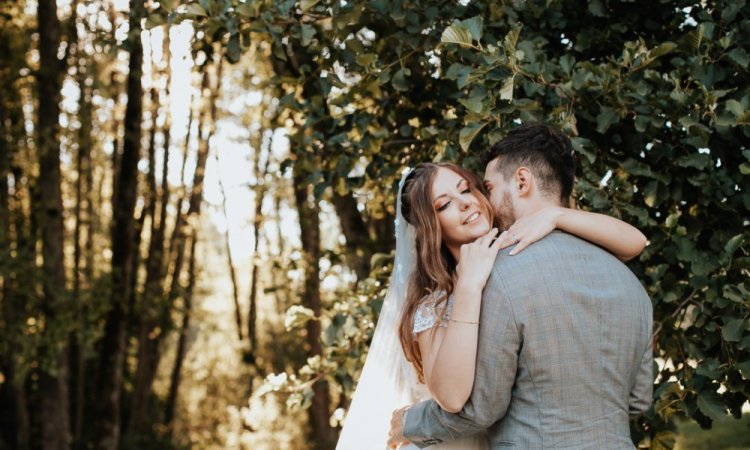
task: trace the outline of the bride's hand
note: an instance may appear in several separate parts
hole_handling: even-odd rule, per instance
[[[389,431],[387,444],[389,449],[396,449],[406,444],[410,443],[403,435],[403,417],[405,413],[411,406],[407,406],[396,410],[392,414],[391,423],[391,427]]]
[[[494,240],[498,233],[497,228],[492,228],[488,233],[481,237],[477,238],[474,242],[463,244],[460,248],[460,253],[459,262],[457,268],[457,290],[459,284],[463,286],[482,289],[486,283],[494,263],[497,253],[502,247],[499,239]]]
[[[509,253],[511,256],[517,254],[530,245],[544,237],[557,228],[557,223],[558,219],[565,209],[561,207],[547,207],[539,211],[526,217],[519,219],[510,227],[501,234],[497,241],[501,241],[499,245],[501,249],[514,245],[516,246]]]

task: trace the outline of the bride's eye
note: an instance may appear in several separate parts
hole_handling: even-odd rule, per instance
[[[450,201],[447,202],[436,208],[437,211],[440,212],[446,210],[450,203]]]
[[[462,194],[467,194],[471,192],[471,189],[467,187],[467,188],[462,191]]]

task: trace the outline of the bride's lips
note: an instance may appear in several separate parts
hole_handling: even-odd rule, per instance
[[[475,222],[479,219],[481,215],[479,211],[474,211],[465,218],[462,223],[464,225],[470,224]]]

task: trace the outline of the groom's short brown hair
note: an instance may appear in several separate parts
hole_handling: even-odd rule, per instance
[[[529,168],[540,181],[540,188],[543,192],[559,197],[561,204],[566,205],[572,192],[576,169],[576,161],[574,152],[569,138],[560,131],[550,126],[543,124],[526,124],[510,131],[505,138],[498,142],[480,156],[481,163],[486,167],[489,162],[498,158],[496,169],[506,178],[511,177],[518,167],[525,166]]]

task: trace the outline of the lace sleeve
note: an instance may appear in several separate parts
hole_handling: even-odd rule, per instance
[[[451,313],[453,302],[453,296],[449,297],[446,304],[438,302],[444,294],[442,292],[438,292],[427,297],[422,301],[418,307],[414,317],[413,330],[413,334],[417,334],[437,326],[447,326],[447,321]],[[445,310],[441,318],[437,317],[444,306]]]

